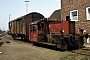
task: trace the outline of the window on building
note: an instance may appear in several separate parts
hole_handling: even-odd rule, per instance
[[[70,17],[71,21],[78,21],[78,10],[72,10],[74,11],[70,11]]]
[[[89,20],[90,20],[90,7],[87,7],[86,10],[86,19]]]

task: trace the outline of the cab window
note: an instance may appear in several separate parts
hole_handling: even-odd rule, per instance
[[[39,23],[38,26],[38,30],[44,30],[44,23]]]
[[[34,32],[36,32],[36,25],[31,25],[30,28],[31,26],[31,31]]]

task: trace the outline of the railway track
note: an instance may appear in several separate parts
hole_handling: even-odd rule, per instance
[[[83,48],[76,50],[70,51],[73,53],[83,55],[90,57],[90,47],[87,47]]]

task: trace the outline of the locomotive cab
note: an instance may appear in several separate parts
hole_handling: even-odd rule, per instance
[[[43,20],[39,20],[39,21],[32,22],[29,27],[29,32],[30,30],[29,35],[29,41],[36,43],[45,41],[42,39],[44,39],[45,29],[45,22]]]

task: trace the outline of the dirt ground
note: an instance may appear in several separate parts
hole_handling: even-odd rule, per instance
[[[75,54],[67,51],[63,52],[50,49],[36,46],[33,46],[31,43],[25,42],[14,40],[10,37],[12,36],[6,35],[8,36],[3,36],[1,40],[0,41],[0,60],[90,60],[87,56]]]

